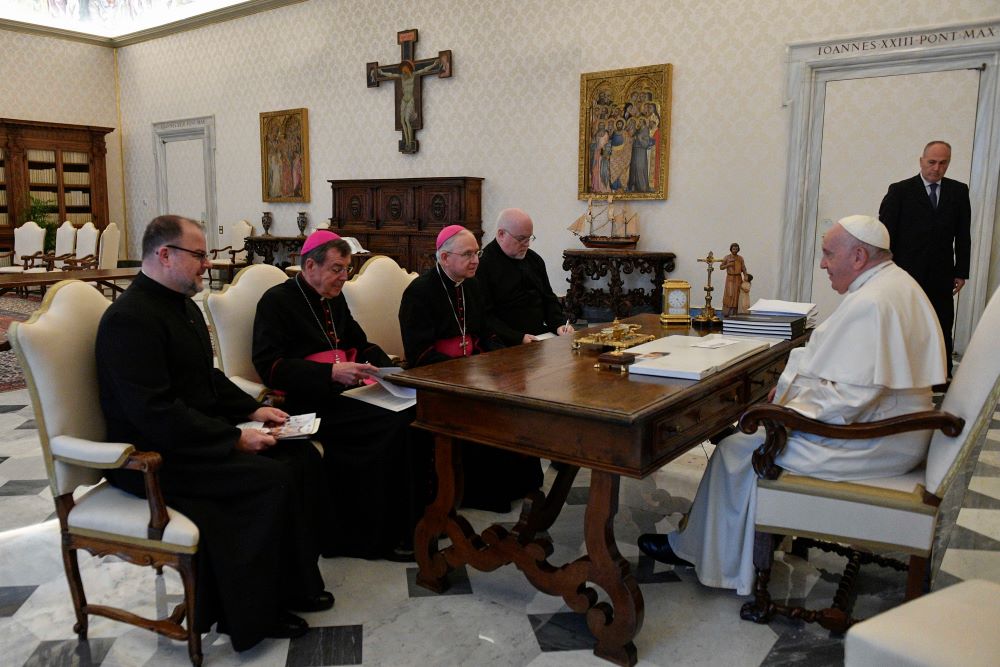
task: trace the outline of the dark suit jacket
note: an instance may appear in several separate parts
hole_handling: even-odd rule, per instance
[[[950,296],[954,278],[967,279],[969,275],[971,210],[968,185],[948,178],[942,178],[937,209],[933,209],[922,180],[919,175],[890,185],[880,207],[879,216],[889,231],[894,262],[912,275],[928,294],[940,292]]]

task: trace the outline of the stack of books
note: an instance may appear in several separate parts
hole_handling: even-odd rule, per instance
[[[787,340],[804,334],[807,323],[806,315],[760,314],[751,312],[746,314],[739,314],[726,317],[723,321],[723,335],[730,336],[743,336],[777,338]]]
[[[760,299],[749,308],[750,313],[761,315],[796,315],[806,317],[806,324],[807,328],[814,328],[816,325],[817,311],[815,303],[783,301],[779,300]]]

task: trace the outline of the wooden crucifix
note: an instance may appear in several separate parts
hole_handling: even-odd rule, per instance
[[[452,77],[452,59],[450,50],[439,51],[437,58],[415,60],[415,51],[418,34],[417,28],[397,32],[397,41],[401,49],[401,59],[400,63],[380,67],[378,62],[370,62],[366,64],[367,88],[379,87],[382,81],[394,80],[395,93],[395,127],[403,136],[398,145],[400,152],[410,154],[418,152],[419,144],[416,138],[416,131],[422,128],[422,77],[436,73],[439,79]]]

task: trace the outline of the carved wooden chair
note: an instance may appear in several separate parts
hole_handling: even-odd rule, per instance
[[[218,281],[222,280],[222,272],[226,274],[226,283],[231,283],[234,278],[235,270],[247,266],[247,254],[244,241],[246,237],[253,235],[254,230],[251,224],[245,220],[240,220],[232,225],[230,229],[230,245],[209,251],[211,266],[209,270],[209,284],[213,283],[212,271],[217,271],[219,276]],[[226,252],[228,256],[219,256]]]
[[[923,594],[939,516],[939,503],[969,457],[981,445],[1000,396],[1000,356],[996,350],[996,338],[1000,325],[1000,290],[988,303],[940,409],[863,424],[835,426],[808,419],[786,408],[770,404],[754,406],[742,415],[739,428],[750,434],[763,424],[767,432],[766,442],[754,453],[753,464],[759,476],[755,514],[754,562],[757,573],[753,602],[746,603],[740,612],[743,619],[766,624],[776,614],[802,619],[841,633],[855,622],[850,613],[853,584],[861,564],[873,563],[908,571],[906,599]],[[833,482],[783,472],[774,462],[786,443],[787,429],[837,438],[864,439],[917,430],[934,429],[924,466],[901,476],[849,482]],[[783,605],[772,600],[768,588],[774,548],[780,536],[796,536],[792,552],[802,556],[811,545],[846,556],[848,563],[831,607],[817,611]],[[876,553],[902,553],[908,555],[908,564]]]
[[[41,306],[27,322],[11,324],[9,337],[25,376],[33,405],[40,441],[60,526],[62,556],[76,618],[74,630],[82,641],[87,638],[89,614],[133,624],[177,640],[186,640],[191,661],[195,666],[202,664],[201,637],[195,629],[195,556],[199,543],[199,529],[189,518],[165,505],[156,474],[163,461],[158,453],[137,451],[132,444],[105,442],[105,423],[99,402],[95,349],[97,325],[110,302],[85,282],[66,280],[50,289]],[[179,571],[184,590],[184,598],[167,618],[152,620],[123,609],[87,602],[76,553],[81,549],[98,556],[113,555],[132,564],[155,567],[159,573],[165,565]],[[103,469],[124,468],[143,472],[148,500],[133,496],[101,480]],[[77,490],[95,485],[74,499]]]
[[[67,270],[94,269],[98,267],[97,251],[99,231],[92,222],[88,221],[77,230],[77,235],[75,256],[65,260],[63,269]]]
[[[46,265],[44,269],[49,271],[62,269],[66,260],[74,256],[77,229],[70,221],[66,220],[59,227],[56,232],[56,239],[54,252],[45,254],[44,260]]]
[[[357,274],[344,284],[343,293],[353,316],[365,332],[369,341],[376,343],[390,356],[400,359],[404,358],[404,353],[398,316],[403,291],[418,274],[405,271],[392,258],[382,255],[376,255],[366,261]]]
[[[0,252],[0,260],[7,260],[10,265],[0,266],[0,273],[16,274],[24,272],[34,267],[35,263],[44,261],[44,246],[45,230],[32,220],[28,220],[14,230],[14,250]]]
[[[117,224],[111,221],[101,232],[99,239],[99,248],[97,266],[98,269],[115,269],[118,265],[121,233]]]
[[[206,298],[206,312],[222,372],[239,387],[257,400],[262,400],[269,390],[262,382],[252,363],[252,347],[253,327],[257,304],[263,294],[272,287],[285,281],[287,277],[281,269],[267,264],[253,264],[240,270],[232,282],[217,293],[210,293]]]

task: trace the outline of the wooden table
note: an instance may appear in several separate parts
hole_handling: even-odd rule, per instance
[[[662,305],[662,284],[667,273],[674,270],[675,253],[666,252],[650,252],[631,250],[589,250],[576,249],[563,251],[563,269],[571,272],[568,280],[570,286],[565,298],[565,308],[574,322],[581,316],[584,306],[609,308],[615,317],[628,317],[636,306],[650,306],[654,312],[660,313]],[[651,289],[637,288],[626,291],[624,287],[624,276],[634,273],[650,275]],[[585,289],[586,280],[601,281],[607,278],[607,290],[600,288]]]
[[[132,280],[139,272],[140,268],[117,268],[115,269],[88,269],[72,271],[52,271],[9,274],[0,274],[0,295],[21,287],[44,286],[51,286],[63,280],[79,280],[87,282],[95,282],[102,286],[107,287],[118,293],[125,289],[115,284],[115,280]]]
[[[113,281],[120,280],[132,280],[139,272],[140,268],[117,268],[115,269],[90,269],[71,271],[54,271],[8,274],[0,274],[0,295],[22,287],[40,286],[45,287],[51,286],[63,280],[69,280],[73,279],[88,282],[95,282],[104,287],[108,287],[118,294],[125,289]],[[0,344],[0,351],[6,351],[11,349],[9,341],[3,340]]]
[[[247,252],[247,261],[252,264],[256,255],[262,257],[264,263],[278,265],[275,260],[276,252],[283,250],[286,258],[290,253],[299,251],[306,240],[306,236],[284,236],[261,235],[257,236],[248,236],[244,238],[244,246]]]
[[[641,479],[735,421],[747,406],[762,399],[776,382],[792,348],[805,342],[805,337],[777,345],[701,381],[629,375],[594,367],[598,350],[573,351],[571,337],[558,338],[409,370],[393,377],[399,383],[417,389],[417,418],[414,425],[434,433],[438,491],[415,530],[417,584],[440,593],[448,587],[447,574],[464,563],[485,572],[513,562],[539,591],[562,597],[572,610],[587,614],[588,626],[597,639],[595,655],[620,665],[634,665],[637,657],[633,639],[643,625],[643,597],[627,563],[615,546],[613,523],[618,506],[620,475]],[[464,489],[459,438],[564,463],[547,495],[536,493],[525,500],[519,521],[511,531],[495,524],[479,535],[457,511]],[[539,535],[555,522],[581,466],[592,470],[584,527],[587,555],[564,565],[550,564],[551,540]],[[665,335],[656,315],[641,315],[625,321],[642,323],[644,334]],[[597,591],[586,582],[598,584],[611,600],[598,603]],[[444,535],[452,541],[449,547],[439,550],[438,541]]]

